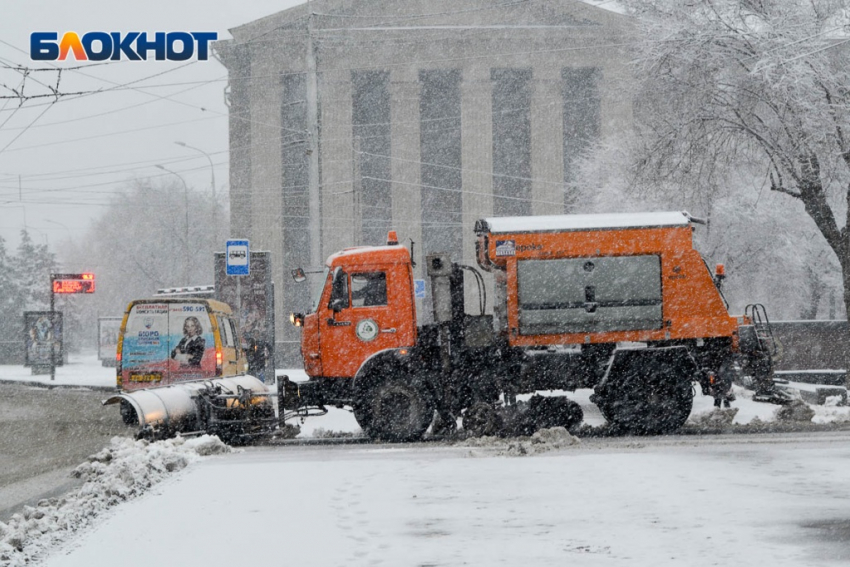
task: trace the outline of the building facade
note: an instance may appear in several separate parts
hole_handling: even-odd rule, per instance
[[[299,361],[298,332],[288,325],[288,312],[310,309],[310,287],[295,285],[288,275],[293,267],[319,267],[330,253],[349,246],[383,244],[390,228],[406,243],[413,239],[419,279],[425,254],[444,250],[474,266],[473,222],[487,216],[558,214],[582,209],[570,188],[576,159],[594,140],[631,126],[631,102],[623,96],[622,82],[627,75],[625,50],[631,22],[623,15],[574,0],[316,0],[230,30],[234,39],[216,43],[215,52],[229,70],[231,234],[250,239],[252,248],[271,251],[274,274],[278,363],[289,364]],[[420,308],[420,321],[430,315]]]

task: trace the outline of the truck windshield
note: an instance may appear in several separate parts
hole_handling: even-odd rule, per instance
[[[315,313],[322,295],[325,284],[328,280],[329,268],[325,267],[321,278],[318,278],[314,283],[312,298],[311,313]]]

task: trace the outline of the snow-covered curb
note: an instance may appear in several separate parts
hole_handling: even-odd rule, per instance
[[[72,475],[85,481],[83,485],[62,497],[39,501],[36,507],[26,506],[22,513],[14,514],[8,523],[0,522],[0,567],[21,567],[42,558],[49,549],[67,540],[68,535],[91,525],[96,517],[113,506],[141,495],[162,479],[204,456],[228,452],[232,450],[215,436],[205,435],[194,439],[179,438],[152,443],[142,440],[136,441],[127,438],[115,437],[108,446],[74,469]]]

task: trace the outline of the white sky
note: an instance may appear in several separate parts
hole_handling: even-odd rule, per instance
[[[11,248],[17,245],[20,230],[26,226],[37,243],[48,243],[53,251],[62,240],[82,236],[89,222],[105,210],[105,204],[129,179],[170,175],[154,167],[158,163],[179,173],[193,189],[209,191],[211,180],[209,161],[202,154],[176,145],[175,140],[200,148],[212,156],[218,195],[226,194],[228,179],[228,125],[224,94],[227,72],[221,64],[213,59],[193,62],[123,61],[106,65],[82,62],[91,68],[62,73],[60,92],[100,90],[136,81],[132,87],[49,104],[50,99],[32,99],[19,108],[16,100],[0,100],[0,234]],[[154,0],[132,3],[109,0],[4,0],[0,20],[0,66],[50,67],[48,62],[32,62],[29,57],[29,36],[32,31],[78,32],[99,31],[217,31],[220,39],[230,38],[228,29],[297,5],[304,0]],[[25,94],[45,94],[49,91],[37,82],[55,84],[56,72],[35,72],[25,84]],[[0,67],[0,97],[11,94],[3,85],[18,89],[22,74]],[[67,67],[79,64],[70,59],[57,65]]]

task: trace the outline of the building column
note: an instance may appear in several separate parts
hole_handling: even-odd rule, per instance
[[[251,168],[252,158],[250,145],[251,137],[251,104],[252,84],[250,76],[251,63],[249,46],[237,45],[221,52],[222,59],[228,70],[230,91],[229,98],[230,105],[229,124],[230,168],[229,172],[230,222],[231,237],[251,238]],[[215,242],[216,248],[224,243]]]
[[[560,67],[548,66],[536,66],[533,71],[533,88],[531,104],[531,141],[532,179],[532,211],[533,215],[564,214],[563,115],[563,101],[561,72]]]
[[[256,56],[252,58],[251,73],[252,77],[251,124],[251,149],[252,159],[251,188],[251,249],[257,251],[269,251],[271,259],[272,281],[283,282],[283,266],[282,217],[283,207],[281,157],[281,95],[279,62],[272,57]],[[282,285],[276,291],[274,320],[276,329],[281,329],[284,323]],[[285,336],[276,332],[277,337]]]

